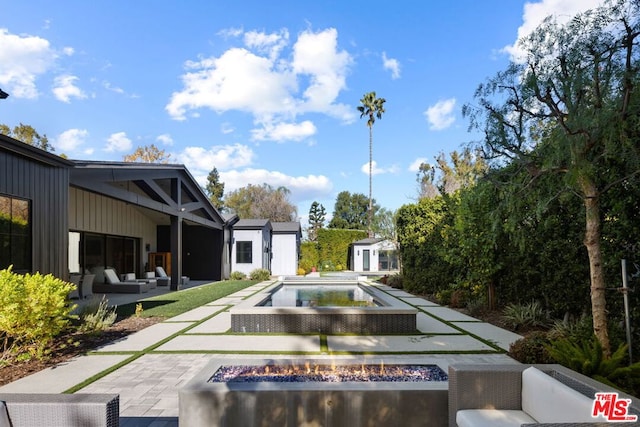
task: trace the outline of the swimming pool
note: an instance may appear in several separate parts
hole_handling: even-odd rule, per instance
[[[312,333],[335,334],[347,333],[366,334],[392,334],[415,333],[417,309],[384,292],[374,285],[362,279],[331,279],[308,281],[285,278],[275,283],[230,309],[232,331],[248,333]],[[312,299],[323,288],[325,294],[333,296],[334,301],[327,305],[321,305]],[[350,293],[354,298],[357,294],[366,300],[371,300],[366,304],[358,303],[354,306],[347,303]],[[287,304],[279,306],[279,301],[285,300]],[[335,304],[336,300],[340,300],[343,305]]]

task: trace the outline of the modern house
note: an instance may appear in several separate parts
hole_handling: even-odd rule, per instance
[[[397,246],[391,241],[379,238],[366,238],[353,243],[351,250],[351,261],[350,266],[353,271],[366,272],[383,272],[396,271],[399,269],[397,252]]]
[[[227,223],[213,206],[184,165],[113,162],[96,162],[67,160],[0,134],[0,269],[13,264],[15,271],[49,273],[66,280],[71,272],[94,272],[99,283],[104,267],[113,267],[120,273],[152,271],[156,265],[162,265],[175,283],[183,276],[204,280],[219,280],[227,277],[230,267],[231,222]]]
[[[252,271],[259,268],[269,270],[272,275],[296,275],[300,251],[301,229],[299,222],[272,222],[267,219],[244,219],[238,221],[233,227],[233,234],[234,238],[232,254],[232,270],[248,274]]]

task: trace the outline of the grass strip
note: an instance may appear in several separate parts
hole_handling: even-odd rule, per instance
[[[159,317],[170,318],[196,308],[244,289],[259,282],[243,280],[245,281],[224,281],[216,282],[192,288],[165,294],[122,305],[117,307],[117,314],[122,317],[128,317],[135,314],[137,304],[142,304],[142,313],[139,314],[144,317]]]

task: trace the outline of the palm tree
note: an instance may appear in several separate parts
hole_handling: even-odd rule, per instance
[[[365,94],[360,101],[361,105],[357,107],[358,111],[361,113],[360,118],[368,115],[367,125],[369,128],[369,200],[368,223],[368,231],[369,237],[372,237],[372,218],[373,214],[372,193],[372,146],[373,142],[372,131],[373,124],[375,123],[375,118],[381,119],[384,112],[385,112],[384,103],[387,101],[383,98],[376,98],[376,92],[370,92]]]

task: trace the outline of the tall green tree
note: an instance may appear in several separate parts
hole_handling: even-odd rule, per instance
[[[366,196],[360,193],[354,193],[352,194],[348,191],[343,191],[338,194],[334,208],[333,216],[328,226],[330,228],[335,228],[359,230],[367,230],[371,229],[368,223],[368,211],[374,212],[378,210],[378,206],[373,201],[373,209],[368,209],[369,202]]]
[[[214,167],[210,172],[207,177],[207,184],[205,188],[205,192],[216,209],[222,210],[224,203],[223,204],[224,188],[225,184],[220,181],[220,177],[216,167]]]
[[[152,145],[138,147],[133,153],[123,156],[123,161],[128,162],[159,163],[165,164],[169,162],[170,156],[164,149],[160,149],[154,144],[150,144]]]
[[[317,241],[318,230],[323,228],[326,216],[326,211],[323,205],[318,203],[317,201],[314,201],[311,206],[309,212],[309,222],[308,237],[310,241]]]
[[[46,134],[40,135],[32,126],[21,123],[10,130],[10,127],[4,124],[0,124],[0,133],[6,135],[43,150],[51,152],[55,151],[53,147],[49,142]]]
[[[297,209],[289,200],[290,190],[283,186],[275,188],[266,183],[260,186],[250,184],[229,193],[224,200],[224,205],[226,209],[236,214],[242,219],[269,219],[275,222],[283,222],[294,221],[297,216]]]
[[[486,162],[479,151],[474,152],[468,147],[461,152],[455,151],[449,154],[449,159],[441,152],[435,159],[435,166],[428,163],[422,163],[417,174],[418,190],[418,198],[432,198],[438,195],[451,194],[460,189],[469,187],[475,184],[479,178],[487,172],[488,166]]]
[[[371,238],[373,235],[372,231],[373,215],[372,181],[373,145],[373,133],[372,129],[376,119],[381,119],[385,111],[384,107],[385,99],[376,97],[376,92],[370,92],[365,94],[360,101],[360,104],[357,108],[360,113],[360,118],[367,117],[367,125],[369,129],[369,199],[368,222],[368,233]]]
[[[545,174],[560,174],[564,177],[563,187],[581,199],[584,213],[584,244],[588,254],[591,287],[590,292],[594,331],[607,356],[611,351],[608,329],[606,290],[602,250],[602,218],[609,214],[602,211],[601,198],[604,193],[640,172],[639,120],[640,114],[640,92],[638,88],[638,37],[640,33],[640,3],[632,0],[608,0],[600,7],[578,15],[563,26],[550,17],[521,43],[525,62],[514,62],[504,71],[499,73],[476,91],[477,106],[466,105],[462,112],[471,119],[471,125],[484,132],[483,148],[488,157],[510,162],[529,172],[529,184]],[[622,179],[611,180],[612,158],[617,168]]]

